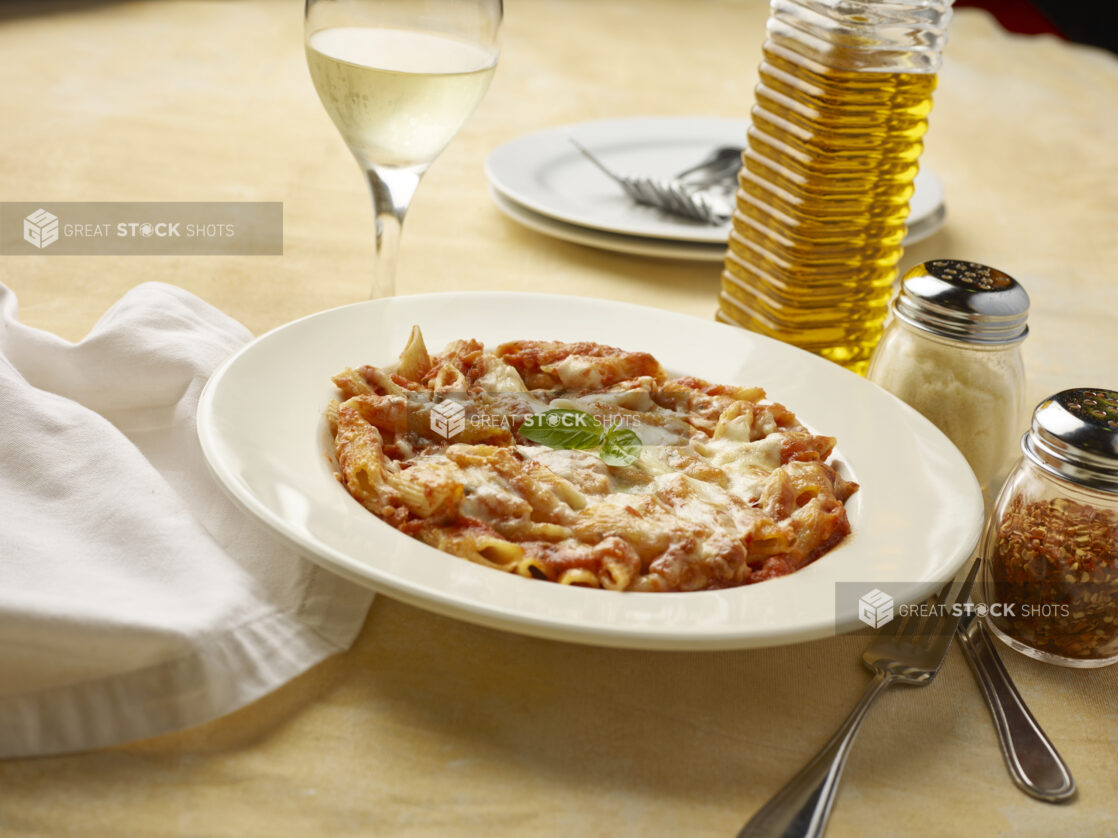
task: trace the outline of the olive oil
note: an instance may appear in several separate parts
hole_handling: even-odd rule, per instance
[[[905,223],[937,76],[932,72],[885,72],[835,68],[771,38],[765,44],[755,102],[722,279],[720,318],[799,346],[863,374],[886,317],[905,232]]]

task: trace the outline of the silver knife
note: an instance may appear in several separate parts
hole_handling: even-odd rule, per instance
[[[972,608],[958,623],[956,637],[984,695],[994,721],[1006,765],[1016,785],[1025,793],[1042,801],[1056,803],[1069,801],[1076,793],[1075,783],[1066,765],[1029,710],[1011,680],[982,621]]]

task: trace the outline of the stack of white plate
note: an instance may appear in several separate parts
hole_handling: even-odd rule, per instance
[[[493,151],[485,163],[490,195],[500,210],[516,222],[549,236],[599,248],[654,257],[721,262],[732,225],[709,225],[671,215],[633,202],[617,185],[581,155],[568,138],[573,137],[611,169],[622,174],[669,178],[700,161],[719,146],[744,146],[749,122],[740,119],[647,117],[593,121],[561,126],[518,137]],[[917,177],[915,193],[911,202],[907,246],[932,234],[945,223],[943,186],[932,172],[924,168]]]

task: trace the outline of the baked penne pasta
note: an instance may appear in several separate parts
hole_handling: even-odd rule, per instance
[[[669,378],[652,355],[586,342],[514,341],[489,352],[477,340],[459,340],[432,356],[415,326],[396,365],[346,368],[333,379],[340,396],[326,407],[341,483],[360,504],[389,524],[438,549],[491,568],[529,578],[615,591],[682,592],[746,585],[790,573],[823,556],[851,531],[844,503],[858,488],[828,464],[836,440],[810,431],[785,406],[768,401],[760,388],[712,384],[693,377]],[[638,458],[613,466],[592,450],[568,450],[536,444],[520,433],[528,417],[555,409],[591,414],[605,427],[630,428],[642,442]]]

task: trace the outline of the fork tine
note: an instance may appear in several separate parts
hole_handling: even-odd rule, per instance
[[[921,620],[925,619],[915,612],[910,610],[910,612],[905,618],[902,625],[897,632],[897,637],[902,639],[911,640],[917,636]]]
[[[953,580],[949,580],[934,596],[937,608],[924,619],[920,629],[913,638],[914,642],[926,641],[935,636],[938,628],[946,616],[946,609],[940,606],[950,606],[948,599]]]
[[[698,214],[694,205],[690,202],[686,200],[669,184],[658,184],[663,199],[672,210],[681,215],[691,218],[697,218]]]
[[[620,180],[627,192],[636,202],[644,204],[655,203],[655,196],[651,194],[648,184],[641,180],[634,178],[624,178]]]
[[[683,191],[681,187],[677,187],[680,193],[681,201],[687,203],[695,209],[698,216],[702,218],[710,217],[710,208],[709,203],[705,197],[701,195],[690,196]]]
[[[917,641],[927,643],[928,654],[936,658],[938,666],[954,636],[956,628],[961,617],[961,613],[957,615],[950,613],[950,609],[956,604],[964,601],[969,598],[981,561],[976,559],[972,564],[967,576],[950,602],[945,601],[954,580],[948,582],[938,596],[939,602],[948,606],[944,613],[934,620],[934,625],[926,626]],[[929,617],[928,623],[933,624],[933,618]]]
[[[951,618],[949,611],[955,605],[965,600],[969,597],[977,572],[980,563],[976,560],[972,565],[966,577],[953,598],[948,602],[947,596],[955,580],[949,581],[940,592],[937,597],[939,602],[949,606],[937,620],[935,628],[938,628],[940,623]],[[949,636],[954,632],[948,632]]]
[[[660,181],[650,178],[623,175],[612,170],[572,136],[568,135],[568,140],[582,155],[607,176],[618,184],[627,195],[636,202],[655,206],[688,218],[709,223],[715,220],[716,212],[705,197],[692,195],[681,184],[671,181]]]
[[[888,623],[887,628],[878,630],[880,636],[890,636],[899,638],[904,636],[905,628],[917,618],[910,613]]]
[[[681,206],[686,207],[690,216],[701,221],[708,221],[712,220],[714,213],[709,201],[704,195],[693,195],[689,193],[679,184],[674,184],[672,190]]]

